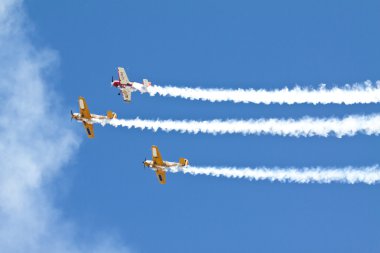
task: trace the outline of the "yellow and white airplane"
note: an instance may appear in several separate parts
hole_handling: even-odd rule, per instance
[[[179,158],[179,163],[163,161],[160,153],[158,147],[153,145],[152,148],[152,160],[146,160],[143,162],[144,166],[148,167],[155,171],[160,184],[165,184],[166,182],[166,172],[169,167],[183,167],[188,165],[189,163],[187,159],[183,158]]]
[[[71,110],[71,118],[81,122],[83,123],[84,127],[89,138],[94,138],[94,134],[93,125],[92,119],[113,119],[117,117],[116,113],[115,113],[111,111],[107,111],[107,116],[98,115],[94,114],[91,114],[89,110],[86,102],[84,98],[83,97],[79,97],[79,105],[80,113],[73,113]]]

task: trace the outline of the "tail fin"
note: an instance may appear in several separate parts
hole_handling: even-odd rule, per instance
[[[117,118],[117,114],[111,111],[107,111],[107,117],[108,119],[112,119]]]
[[[151,82],[148,81],[148,79],[143,79],[143,84],[145,88],[146,88],[150,86],[151,86]]]
[[[179,161],[180,166],[185,166],[189,165],[189,161],[188,160],[184,158],[180,158]]]

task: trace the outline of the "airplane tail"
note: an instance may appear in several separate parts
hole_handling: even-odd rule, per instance
[[[185,166],[189,165],[189,161],[188,160],[184,158],[180,158],[179,161],[180,166]]]
[[[143,84],[145,88],[149,88],[147,87],[151,86],[151,82],[148,81],[148,79],[143,79]]]
[[[117,114],[111,111],[107,111],[107,117],[108,119],[112,119],[117,118]]]

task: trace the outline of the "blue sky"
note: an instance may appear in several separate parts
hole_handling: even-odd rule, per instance
[[[353,113],[376,113],[377,105],[328,105],[324,106],[302,105],[264,105],[198,102],[172,98],[151,97],[134,93],[132,104],[126,105],[109,84],[112,75],[116,76],[116,66],[125,66],[130,79],[138,81],[147,78],[156,84],[197,87],[242,88],[279,88],[296,85],[316,87],[322,82],[331,86],[379,79],[380,54],[379,15],[380,2],[374,1],[229,1],[76,1],[72,0],[60,1],[35,0],[25,2],[26,12],[32,22],[33,30],[30,34],[32,42],[37,48],[52,48],[59,56],[59,64],[49,77],[51,88],[56,92],[57,100],[66,111],[61,116],[69,121],[69,109],[77,110],[77,96],[85,96],[92,112],[100,114],[111,108],[122,118],[131,117],[173,119],[245,119],[263,117],[342,116]],[[134,252],[348,252],[378,252],[380,245],[378,238],[380,221],[378,198],[380,191],[378,186],[333,184],[327,185],[310,184],[304,185],[276,183],[175,174],[167,175],[168,184],[164,186],[158,184],[153,172],[143,168],[141,161],[150,157],[150,146],[154,144],[159,146],[165,160],[176,160],[183,155],[194,165],[237,166],[364,166],[379,163],[378,152],[379,148],[378,137],[361,135],[342,138],[290,138],[265,136],[216,135],[165,133],[95,126],[96,139],[88,140],[80,124],[74,122],[69,126],[81,140],[81,144],[49,189],[63,217],[82,228],[77,240],[86,240],[93,231],[114,234]]]

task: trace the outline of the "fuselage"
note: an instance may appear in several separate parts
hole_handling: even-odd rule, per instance
[[[73,113],[72,118],[73,118],[78,121],[82,122],[85,121],[89,123],[91,123],[91,120],[91,119],[95,119],[106,119],[108,117],[106,116],[93,114],[89,114],[92,116],[90,117],[92,118],[90,119],[89,119],[82,117],[82,115],[78,113]]]
[[[132,83],[128,82],[130,83],[124,84],[120,84],[122,83],[118,80],[113,80],[115,81],[111,82],[111,85],[115,87],[120,89],[128,87],[132,87]]]
[[[173,167],[180,166],[180,164],[178,163],[171,162],[165,161],[164,160],[162,165],[155,164],[153,161],[149,160],[147,160],[143,162],[145,166],[150,168],[155,171],[158,170],[164,170],[169,167]]]

